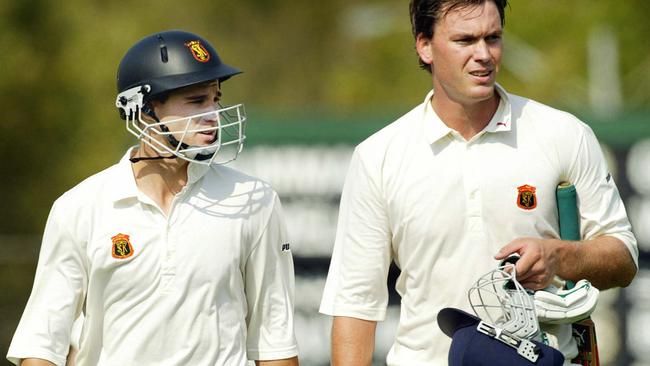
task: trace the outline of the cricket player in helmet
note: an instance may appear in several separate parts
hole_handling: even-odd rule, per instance
[[[175,29],[146,36],[127,51],[118,68],[116,105],[130,132],[138,138],[139,144],[129,149],[119,163],[95,174],[61,196],[53,205],[44,234],[33,290],[6,357],[13,363],[23,365],[64,365],[72,339],[71,330],[74,319],[83,319],[76,365],[248,365],[252,359],[257,365],[298,366],[297,347],[293,325],[293,263],[278,194],[266,183],[222,164],[235,159],[243,147],[245,114],[241,104],[225,107],[220,104],[222,83],[241,71],[222,62],[214,47],[200,36]]]
[[[241,71],[222,62],[214,48],[207,42],[198,36],[179,31],[169,31],[145,38],[132,47],[123,58],[118,69],[117,82],[118,94],[116,104],[122,118],[126,120],[127,130],[139,139],[157,155],[138,159],[178,158],[193,162],[208,164],[215,162],[223,163],[234,160],[243,147],[245,114],[242,104],[226,107],[198,109],[197,114],[160,120],[155,111],[155,106],[164,103],[172,91],[212,82],[217,87],[217,99],[221,94],[219,88],[223,82]],[[220,160],[215,160],[221,148],[227,148],[229,155]],[[195,145],[189,144],[197,134],[207,138]]]

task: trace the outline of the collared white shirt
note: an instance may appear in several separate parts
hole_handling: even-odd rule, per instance
[[[478,278],[499,264],[492,258],[502,246],[519,237],[559,238],[555,192],[558,184],[565,181],[574,183],[578,192],[582,236],[587,239],[609,234],[623,241],[636,263],[638,248],[617,189],[607,170],[599,145],[591,129],[572,115],[508,93],[497,85],[501,103],[486,128],[468,141],[443,123],[433,110],[430,102],[433,92],[429,93],[422,104],[364,141],[354,151],[342,195],[335,246],[320,309],[325,314],[380,321],[385,318],[388,296],[386,281],[390,262],[394,261],[401,270],[395,289],[401,296],[400,318],[395,340],[387,358],[388,365],[446,365],[450,339],[442,333],[436,323],[436,315],[442,307],[455,307],[470,311],[466,293]],[[534,187],[534,200],[522,195]],[[576,350],[566,344],[565,355]]]
[[[77,365],[245,365],[248,359],[262,360],[290,358],[298,354],[293,325],[293,264],[279,200],[272,188],[264,182],[224,166],[189,165],[187,186],[174,198],[168,218],[151,199],[138,190],[127,154],[119,163],[89,178],[66,193],[54,203],[45,230],[33,290],[9,350],[8,359],[15,363],[21,358],[33,357],[46,359],[63,366],[70,342],[70,331],[74,320],[83,309],[85,314]]]

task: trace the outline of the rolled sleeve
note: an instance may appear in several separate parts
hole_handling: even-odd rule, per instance
[[[352,157],[342,194],[336,239],[329,271],[320,307],[320,313],[335,316],[345,316],[374,321],[381,321],[385,319],[388,300],[387,275],[392,258],[391,245],[391,234],[386,204],[382,194],[380,169],[373,163],[373,169],[369,169],[367,163],[363,161],[358,147]]]
[[[592,130],[587,125],[583,124],[584,132],[569,171],[569,180],[575,184],[578,198],[578,203],[581,219],[581,236],[585,239],[590,239],[605,235],[614,237],[622,241],[627,248],[638,269],[638,248],[636,239],[634,235],[622,200],[613,178],[608,170],[601,148]]]

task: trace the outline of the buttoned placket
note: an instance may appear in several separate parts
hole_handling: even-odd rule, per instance
[[[162,286],[163,292],[167,292],[171,291],[172,287],[171,285],[176,274],[176,250],[178,243],[178,237],[175,235],[176,231],[174,224],[178,219],[181,214],[182,209],[177,206],[181,205],[182,201],[188,190],[188,186],[190,183],[188,182],[173,198],[170,209],[169,214],[166,218],[164,239],[165,245],[165,251],[162,266]]]
[[[180,192],[175,195],[172,201],[169,214],[165,215],[162,209],[154,201],[144,194],[139,191],[138,198],[142,204],[152,207],[156,217],[155,222],[161,222],[162,243],[163,247],[161,249],[161,288],[163,292],[170,292],[172,288],[171,285],[176,274],[176,252],[177,240],[175,234],[175,228],[173,224],[181,213],[181,209],[178,207],[181,203],[188,190],[187,185],[182,188]]]
[[[463,168],[464,192],[466,200],[466,210],[467,228],[470,233],[483,234],[482,203],[480,185],[480,160],[479,158],[480,150],[478,142],[486,132],[482,131],[473,137],[468,142],[458,135],[464,145]]]

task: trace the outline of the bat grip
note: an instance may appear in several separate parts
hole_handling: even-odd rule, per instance
[[[578,210],[576,189],[574,185],[566,182],[558,184],[556,195],[559,223],[560,238],[563,240],[577,241],[581,239],[580,230],[580,220]],[[572,281],[567,280],[565,287],[569,289],[573,288],[576,284]]]

